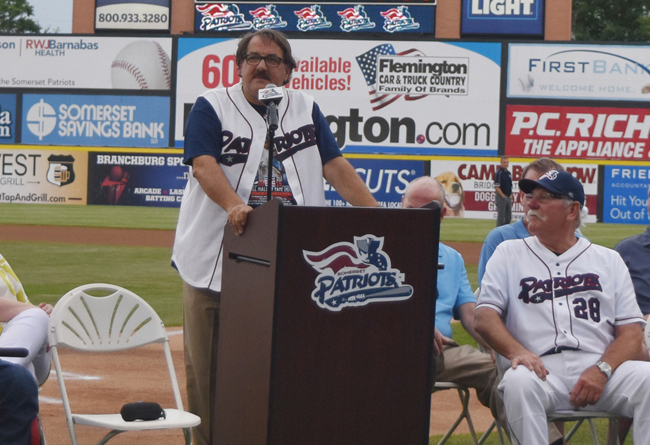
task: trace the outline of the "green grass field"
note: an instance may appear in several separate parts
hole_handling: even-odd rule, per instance
[[[23,283],[32,301],[53,303],[67,291],[79,285],[91,282],[108,282],[124,286],[143,296],[160,314],[167,326],[182,325],[181,306],[181,281],[177,273],[170,265],[170,249],[162,248],[122,247],[57,243],[17,242],[3,242],[0,252],[6,257]],[[178,215],[178,209],[168,208],[9,204],[0,204],[0,224],[47,225],[174,230]],[[481,242],[494,226],[494,221],[488,220],[456,219],[448,218],[443,221],[441,228],[441,241]],[[582,232],[593,242],[611,247],[621,239],[646,230],[643,225],[589,224]],[[477,287],[477,266],[472,264],[467,264],[468,275],[473,288]]]
[[[145,298],[160,315],[167,326],[180,326],[182,322],[181,281],[177,273],[170,265],[170,248],[121,247],[82,244],[26,242],[1,242],[0,252],[10,263],[22,282],[32,302],[37,303],[44,301],[55,305],[59,297],[76,286],[93,282],[105,282],[120,285],[133,291]],[[134,207],[34,205],[18,204],[0,204],[0,224],[47,225],[174,230],[179,209]],[[494,221],[488,220],[454,219],[448,218],[443,221],[441,228],[441,241],[482,243],[485,237],[494,226]],[[590,224],[582,231],[591,241],[612,248],[619,240],[644,231],[646,227],[642,225]],[[454,324],[454,338],[461,344],[476,344],[459,324]],[[591,443],[588,428],[583,426],[571,443]],[[477,287],[477,265],[467,264],[468,275],[473,288]],[[469,435],[455,434],[448,443],[454,445],[471,443]],[[606,421],[596,421],[601,443],[605,443]],[[493,433],[485,444],[498,444],[497,435]],[[436,444],[442,436],[434,436],[429,443]],[[625,444],[633,443],[629,437]]]

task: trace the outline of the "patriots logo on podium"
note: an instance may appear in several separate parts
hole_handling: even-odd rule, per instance
[[[318,252],[314,252],[303,250],[303,257],[311,267],[319,273],[315,280],[315,287],[311,295],[312,299],[322,308],[334,311],[341,311],[344,307],[355,306],[363,306],[373,302],[399,301],[409,299],[413,294],[412,286],[403,284],[405,276],[401,271],[392,268],[390,258],[382,249],[385,238],[368,234],[361,237],[354,237],[354,243],[346,242],[338,242]]]

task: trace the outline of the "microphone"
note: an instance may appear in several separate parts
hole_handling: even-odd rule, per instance
[[[283,98],[283,87],[277,87],[274,83],[269,83],[266,87],[258,91],[258,100],[264,104],[268,106],[272,103],[277,106]]]
[[[258,91],[258,100],[267,106],[267,120],[269,129],[275,131],[278,127],[278,112],[277,107],[283,97],[283,91],[282,87],[277,87],[274,83],[269,83],[266,87]]]

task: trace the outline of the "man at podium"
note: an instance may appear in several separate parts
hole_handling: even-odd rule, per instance
[[[344,159],[326,120],[313,98],[301,92],[285,90],[282,86],[287,84],[296,65],[289,42],[283,34],[274,30],[265,29],[245,35],[237,45],[236,60],[241,82],[233,87],[209,90],[198,98],[188,116],[185,134],[184,163],[191,166],[189,179],[183,195],[172,256],[172,261],[184,282],[184,333],[189,411],[201,417],[202,423],[191,432],[194,445],[214,444],[213,412],[215,403],[215,385],[221,282],[223,230],[227,223],[237,235],[243,234],[248,213],[255,207],[266,202],[269,187],[274,198],[282,199],[286,205],[324,206],[324,177],[348,203],[357,206],[378,206],[377,202],[349,162]],[[279,117],[277,134],[273,139],[273,162],[269,167],[267,145],[268,121],[276,110]],[[260,97],[270,87],[274,92],[273,107],[264,104]]]

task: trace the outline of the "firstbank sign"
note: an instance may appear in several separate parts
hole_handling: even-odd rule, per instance
[[[543,36],[543,22],[544,0],[463,0],[462,9],[461,33],[465,35],[528,35]]]

